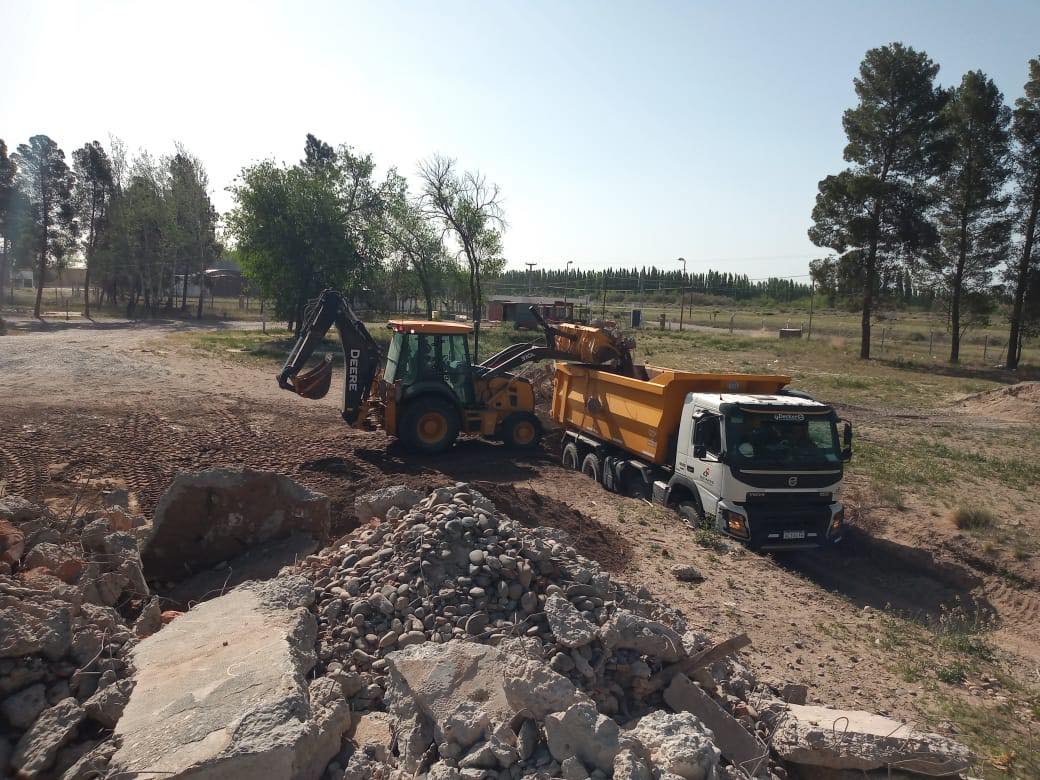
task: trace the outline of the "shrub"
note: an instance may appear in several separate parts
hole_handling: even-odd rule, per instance
[[[992,527],[995,522],[994,516],[988,509],[973,507],[962,507],[955,510],[953,517],[954,522],[958,529],[972,531],[976,531],[986,529]]]

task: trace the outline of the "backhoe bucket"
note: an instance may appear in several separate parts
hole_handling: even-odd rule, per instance
[[[319,399],[324,397],[331,387],[333,358],[331,354],[326,354],[324,360],[314,368],[297,375],[291,379],[292,389],[300,396],[310,399]]]

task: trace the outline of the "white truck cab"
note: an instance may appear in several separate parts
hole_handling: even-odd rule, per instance
[[[839,440],[835,410],[803,394],[789,391],[774,395],[690,393],[686,396],[676,443],[675,467],[668,486],[670,493],[691,492],[700,521],[712,524],[720,532],[745,542],[754,549],[788,549],[819,546],[841,540],[844,529],[844,509],[839,500],[843,476],[843,465],[851,456],[851,425],[844,423],[843,441]]]

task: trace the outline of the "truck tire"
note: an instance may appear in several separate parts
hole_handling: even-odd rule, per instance
[[[582,462],[581,468],[581,472],[595,481],[599,484],[602,471],[601,462],[599,456],[593,452],[586,455]]]
[[[578,446],[573,442],[568,442],[563,448],[561,456],[561,463],[566,469],[578,470],[580,465]]]
[[[705,516],[702,508],[699,502],[693,499],[680,502],[675,509],[679,515],[688,526],[692,528],[702,528],[705,521]]]
[[[541,438],[541,424],[534,414],[527,412],[516,412],[506,417],[501,426],[501,438],[508,447],[527,449],[532,449],[538,446]]]
[[[430,454],[440,453],[450,448],[457,438],[460,426],[458,412],[451,404],[441,398],[435,397],[420,397],[410,402],[398,427],[399,437],[408,448],[415,451]]]

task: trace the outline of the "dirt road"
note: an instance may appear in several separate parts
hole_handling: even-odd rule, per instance
[[[350,527],[354,494],[397,482],[428,489],[452,480],[478,481],[506,512],[571,531],[580,550],[684,612],[692,625],[720,636],[746,630],[753,642],[749,660],[762,679],[808,684],[810,700],[918,719],[955,731],[935,703],[937,694],[968,697],[971,702],[1006,704],[1016,718],[1035,723],[1035,716],[1023,699],[1008,698],[1011,685],[1022,686],[1040,655],[1040,602],[1034,589],[1019,588],[1002,600],[992,598],[1000,579],[912,541],[904,544],[859,530],[841,550],[775,558],[753,554],[736,545],[701,546],[671,512],[605,492],[580,474],[562,469],[548,450],[525,456],[496,452],[497,445],[471,439],[442,457],[409,458],[380,432],[353,431],[342,423],[335,405],[340,389],[335,385],[325,400],[307,402],[278,389],[269,371],[192,354],[169,337],[193,328],[184,324],[137,325],[116,322],[82,327],[54,326],[0,338],[0,475],[4,490],[48,503],[57,513],[95,505],[105,489],[125,489],[138,512],[149,513],[176,471],[237,465],[279,471],[330,495],[340,529]],[[973,677],[945,686],[921,670],[944,661],[926,635],[917,636],[887,608],[938,619],[954,607],[995,612],[1010,627],[993,668],[1008,671],[1008,682],[991,685]],[[693,563],[705,576],[703,584],[683,584],[671,577],[672,566]]]

